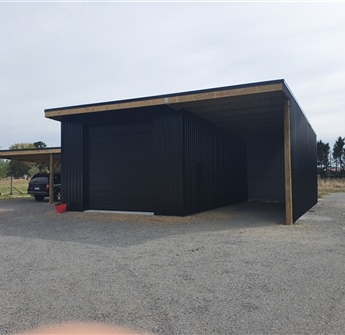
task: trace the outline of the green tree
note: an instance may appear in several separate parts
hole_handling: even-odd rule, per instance
[[[34,165],[35,167],[35,163],[25,162],[13,160],[10,160],[9,164],[10,172],[14,177],[21,177],[28,173],[29,169],[31,169]],[[11,150],[30,149],[35,148],[34,144],[30,143],[15,143],[8,148]]]
[[[327,172],[329,168],[330,163],[329,158],[330,152],[330,148],[329,143],[325,143],[321,140],[320,139],[317,143],[317,163],[318,173],[321,177],[322,178],[326,178],[327,176]]]
[[[36,142],[33,143],[33,144],[35,148],[46,148],[47,146],[44,142],[40,141]]]
[[[8,160],[0,159],[0,178],[6,178],[9,174],[9,162]],[[0,145],[0,150],[2,150],[2,148]]]
[[[31,176],[39,172],[44,172],[46,169],[47,168],[43,165],[38,163],[35,167],[28,171],[28,174]],[[34,142],[33,145],[38,149],[46,148],[47,146],[47,144],[41,141],[37,141],[39,142]]]
[[[6,178],[9,174],[10,172],[9,161],[1,159],[0,160],[0,178]]]
[[[34,166],[32,167],[28,170],[27,175],[31,177],[38,173],[42,172],[38,166]]]
[[[345,139],[339,136],[335,143],[333,147],[333,158],[335,162],[336,171],[337,175],[342,176],[342,175],[344,171],[345,155],[344,149],[345,143]]]

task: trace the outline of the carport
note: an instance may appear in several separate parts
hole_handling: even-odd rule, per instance
[[[0,150],[0,159],[5,159],[29,162],[39,163],[48,167],[50,172],[49,177],[49,184],[52,185],[54,184],[54,171],[60,162],[61,158],[61,147],[56,147],[52,148],[29,149],[9,150]],[[54,188],[50,186],[49,191],[49,203],[53,204],[54,193]]]
[[[44,116],[61,122],[62,156],[62,197],[71,210],[82,211],[88,209],[123,210],[128,211],[147,211],[159,215],[175,215],[182,216],[234,203],[255,200],[285,202],[286,224],[291,224],[317,203],[316,144],[316,135],[293,95],[284,80],[270,81],[133,99],[47,109]]]

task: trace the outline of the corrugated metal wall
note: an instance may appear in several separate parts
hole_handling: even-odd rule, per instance
[[[68,210],[75,211],[82,211],[84,208],[84,129],[83,124],[65,121],[61,123],[61,182],[62,202],[67,203],[68,205]]]
[[[184,181],[183,168],[183,144],[182,121],[182,116],[181,112],[175,111],[169,108],[162,107],[155,117],[154,121],[155,137],[155,168],[156,184],[155,207],[154,213],[158,215],[185,215],[183,185]]]
[[[221,130],[188,113],[183,113],[184,149],[184,188],[185,210],[186,214],[189,214],[238,202],[245,201],[247,197],[246,158],[246,150],[245,143],[228,136]]]
[[[66,159],[62,162],[63,171],[68,171],[67,178],[63,178],[63,188],[69,210],[73,210],[80,211],[89,208],[88,198],[89,180],[88,182],[89,166],[88,147],[89,143],[88,134],[84,137],[84,132],[88,132],[88,128],[94,125],[111,124],[121,121],[128,121],[133,122],[141,120],[154,120],[154,159],[153,163],[154,183],[154,213],[165,215],[185,215],[184,200],[184,191],[183,184],[184,180],[183,167],[183,147],[182,114],[167,107],[160,106],[158,109],[154,107],[132,110],[121,111],[120,113],[103,113],[102,116],[90,114],[85,116],[81,119],[73,116],[69,118],[74,121],[78,121],[81,123],[64,121],[62,123],[62,149]],[[135,167],[140,169],[140,165]]]
[[[152,120],[155,107],[151,108],[131,109],[125,111],[121,111],[114,113],[111,111],[102,113],[102,115],[90,113],[82,116],[76,115],[72,115],[64,118],[61,123],[61,145],[62,155],[61,159],[62,191],[62,201],[68,203],[68,210],[77,211],[82,211],[88,208],[88,175],[89,171],[88,162],[88,144],[89,144],[87,131],[89,126],[99,124],[112,124],[116,122],[127,121],[131,122],[137,120]]]
[[[255,141],[251,140],[247,142],[248,186],[248,200],[269,201],[279,201],[283,202],[285,198],[285,186],[284,182],[285,178],[284,173],[284,138],[273,138],[269,139],[257,140]]]
[[[93,125],[88,127],[88,142],[87,154],[88,160],[88,176],[87,181],[88,189],[88,208],[99,210],[142,211],[153,212],[154,208],[154,155],[153,124],[152,120],[148,121],[139,120],[130,122],[119,122],[111,124],[105,124]]]
[[[317,165],[316,161],[317,157],[316,142],[316,135],[297,103],[291,94],[289,92],[290,102],[291,141],[291,163],[292,175],[293,221],[295,221],[317,203]]]
[[[223,131],[184,111],[176,111],[167,108],[166,112],[157,113],[155,120],[156,173],[156,195],[155,214],[162,215],[186,215],[230,204],[247,200],[246,149],[245,142],[237,140],[226,135]]]

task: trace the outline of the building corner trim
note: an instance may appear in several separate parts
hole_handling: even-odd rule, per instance
[[[285,216],[286,220],[285,225],[289,225],[293,224],[293,214],[292,191],[292,178],[291,155],[291,134],[290,101],[288,98],[285,103],[284,110],[284,159],[285,181]]]

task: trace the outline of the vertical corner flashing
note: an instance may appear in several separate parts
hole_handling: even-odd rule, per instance
[[[289,225],[293,224],[293,214],[292,191],[292,179],[291,156],[291,129],[290,106],[290,101],[288,98],[285,103],[284,110],[284,160],[285,182],[285,216],[286,220],[284,224]]]

